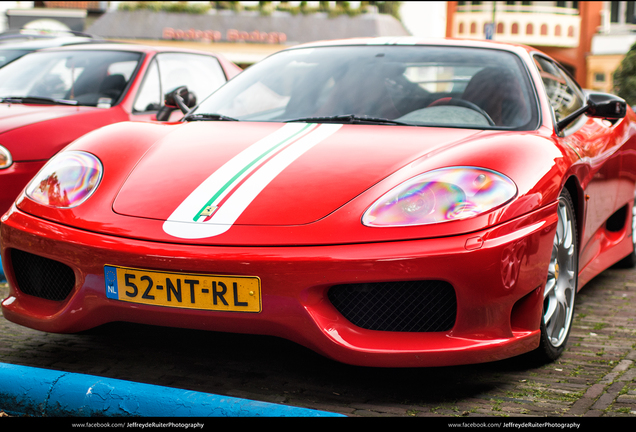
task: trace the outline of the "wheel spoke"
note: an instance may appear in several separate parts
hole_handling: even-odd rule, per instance
[[[556,286],[556,282],[554,278],[554,276],[551,277],[553,278],[549,278],[546,284],[546,286],[544,292],[544,299],[546,298],[553,297],[554,295],[554,290]]]
[[[558,221],[556,234],[555,238],[554,243],[557,247],[562,244],[564,235],[564,233],[565,227],[564,229],[563,211],[564,209],[560,206],[559,205],[558,214]]]
[[[565,274],[567,274],[570,287],[573,288],[574,288],[575,278],[575,272],[573,271],[569,271]]]
[[[553,317],[553,316],[557,308],[557,302],[555,301],[553,296],[551,296],[548,301],[548,304],[546,309],[544,313],[544,321],[547,327],[551,322]]]

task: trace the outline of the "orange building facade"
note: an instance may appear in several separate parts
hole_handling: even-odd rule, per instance
[[[522,44],[536,47],[564,65],[582,86],[588,87],[588,65],[587,58],[592,49],[592,40],[601,25],[604,2],[587,1],[447,1],[447,16],[446,37],[473,39],[492,39],[496,41]]]

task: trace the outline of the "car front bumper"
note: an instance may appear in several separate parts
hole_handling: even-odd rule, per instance
[[[492,228],[478,232],[450,237],[393,242],[324,246],[254,247],[198,246],[149,242],[79,230],[34,217],[14,208],[1,220],[2,257],[10,287],[9,297],[2,302],[3,315],[10,321],[42,331],[64,333],[81,331],[111,322],[119,321],[226,332],[271,335],[289,339],[338,361],[357,365],[383,367],[431,367],[495,361],[528,352],[538,346],[544,288],[557,220],[554,204]],[[106,265],[176,272],[258,276],[262,282],[262,308],[261,313],[219,312],[133,304],[107,298],[104,271]],[[453,287],[456,297],[456,315],[454,323],[449,330],[424,332],[371,330],[354,325],[338,311],[327,295],[331,287],[340,285],[404,281],[440,281]],[[11,259],[12,248],[54,260],[71,268],[75,276],[74,287],[63,301],[48,300],[23,293],[16,279]]]

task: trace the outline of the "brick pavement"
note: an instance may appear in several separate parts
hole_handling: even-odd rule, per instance
[[[532,365],[524,357],[480,365],[424,369],[376,369],[355,367],[334,362],[289,342],[275,338],[225,334],[127,325],[115,325],[78,335],[47,334],[20,327],[0,318],[0,362],[76,372],[310,408],[364,417],[519,417],[636,417],[636,270],[617,270],[611,269],[598,276],[578,294],[572,333],[567,349],[559,362],[540,366]],[[8,289],[6,284],[0,284],[0,297],[5,298]]]

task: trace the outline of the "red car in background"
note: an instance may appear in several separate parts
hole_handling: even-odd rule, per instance
[[[162,107],[164,92],[185,84],[194,91],[196,98],[203,99],[239,72],[240,68],[221,56],[208,53],[182,49],[111,43],[103,44],[91,43],[43,50],[25,55],[0,69],[0,213],[7,211],[24,186],[52,156],[73,141],[86,133],[103,126],[117,122],[154,120]],[[179,118],[182,114],[178,111],[173,118]]]
[[[48,332],[75,332],[116,321],[229,332],[273,335],[295,341],[333,359],[357,365],[395,367],[440,366],[492,361],[532,352],[544,361],[557,359],[568,343],[578,289],[613,263],[634,266],[634,195],[636,183],[636,116],[623,100],[611,94],[586,94],[557,62],[534,48],[481,41],[380,38],[307,44],[281,51],[250,67],[211,95],[177,123],[128,122],[111,125],[85,135],[54,157],[35,177],[1,221],[1,252],[11,292],[2,303],[3,317],[15,323]]]

